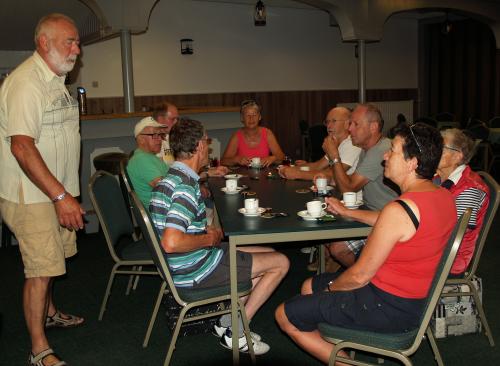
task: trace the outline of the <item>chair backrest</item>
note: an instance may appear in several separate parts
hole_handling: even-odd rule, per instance
[[[130,195],[131,196],[132,210],[134,216],[143,234],[143,238],[147,244],[150,250],[152,258],[162,278],[168,285],[171,293],[175,299],[180,305],[184,305],[185,303],[180,297],[175,286],[162,248],[160,244],[160,240],[157,232],[153,226],[150,214],[144,207],[137,194],[133,190]]]
[[[466,277],[472,277],[475,273],[477,269],[484,246],[492,223],[498,208],[500,200],[500,186],[491,175],[481,170],[478,174],[479,174],[487,185],[490,191],[489,203],[483,220],[483,224],[476,242],[475,252],[466,272]]]
[[[307,135],[308,133],[309,125],[307,121],[302,119],[300,120],[299,121],[299,128],[301,135]]]
[[[440,112],[434,116],[434,119],[439,122],[451,122],[455,121],[455,115],[449,112]]]
[[[479,139],[483,141],[484,141],[488,140],[489,134],[490,133],[489,128],[486,123],[478,119],[474,118],[469,118],[468,122],[465,128],[469,136],[470,136],[474,139]]]
[[[116,178],[111,174],[104,171],[97,171],[91,178],[89,184],[89,193],[91,201],[97,215],[107,242],[111,254],[115,262],[119,260],[114,249],[123,236],[131,236],[134,232],[134,227],[128,213],[129,211],[122,194],[120,186]]]
[[[124,159],[120,161],[120,176],[127,191],[127,193],[129,193],[133,191],[133,186],[126,168],[128,161],[128,159]]]
[[[415,123],[422,123],[436,128],[437,126],[437,122],[434,118],[430,117],[420,117],[414,120]]]
[[[500,116],[496,116],[491,119],[490,119],[488,123],[489,127],[494,128],[500,128]]]
[[[324,139],[328,135],[327,129],[325,125],[321,124],[322,125],[314,125],[309,128],[309,133],[310,147],[311,151],[310,158],[311,161],[315,161],[319,159],[324,156],[324,152],[322,146]]]
[[[469,207],[460,218],[456,224],[449,238],[444,251],[440,260],[426,300],[425,308],[420,320],[420,325],[413,345],[409,348],[408,353],[411,354],[417,350],[426,331],[438,301],[440,298],[445,282],[447,278],[466,230],[472,211]]]
[[[129,209],[128,213],[133,222],[134,228],[136,225],[131,210],[130,196],[129,195],[133,188],[127,170],[126,172],[126,167],[129,159],[126,157],[121,160],[119,164],[119,173],[118,177],[122,194],[124,198],[126,204]]]

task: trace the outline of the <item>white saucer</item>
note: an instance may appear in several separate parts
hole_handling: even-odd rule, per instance
[[[245,187],[237,187],[236,190],[233,191],[229,191],[228,192],[227,187],[222,187],[221,190],[222,191],[226,194],[231,195],[240,193],[240,191]]]
[[[243,175],[239,174],[228,174],[223,177],[226,179],[238,179],[243,177]]]
[[[327,185],[325,191],[329,191],[334,189],[334,187],[332,186]],[[310,187],[310,190],[314,191],[315,189],[315,185],[314,185]]]
[[[259,207],[256,213],[247,213],[245,208],[241,208],[237,211],[245,216],[249,216],[252,217],[259,216],[267,210],[264,208]]]
[[[353,205],[345,205],[346,208],[351,209],[356,209],[363,205],[365,203],[362,201],[358,202],[357,202]],[[344,201],[340,201],[343,203],[344,205]]]
[[[314,221],[326,215],[326,211],[323,210],[318,216],[311,216],[306,209],[301,211],[297,212],[297,215],[303,219],[309,221]]]

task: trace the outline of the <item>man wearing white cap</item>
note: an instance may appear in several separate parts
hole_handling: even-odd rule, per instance
[[[162,143],[162,139],[165,133],[163,131],[164,126],[156,121],[151,117],[146,117],[139,121],[134,128],[134,134],[137,143],[137,147],[127,165],[127,171],[129,175],[134,189],[145,206],[148,208],[152,190],[156,185],[168,172],[168,166],[159,158],[155,155],[161,150]]]

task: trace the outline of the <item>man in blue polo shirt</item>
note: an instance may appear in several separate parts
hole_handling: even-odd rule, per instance
[[[208,147],[207,136],[200,122],[187,119],[183,119],[173,126],[170,132],[170,146],[177,160],[171,166],[166,177],[159,182],[153,190],[149,208],[155,227],[161,235],[161,242],[176,286],[195,289],[229,285],[229,255],[227,243],[220,243],[223,236],[221,229],[207,224],[206,209],[199,186],[199,171],[208,164]],[[250,321],[257,311],[269,297],[288,271],[289,263],[287,257],[270,248],[260,247],[246,247],[237,251],[237,262],[238,278],[242,281],[253,280],[253,288],[245,303],[245,310]],[[226,314],[220,318],[214,329],[214,334],[220,337],[221,346],[231,348],[232,338],[230,316]],[[271,348],[261,340],[259,335],[252,333],[253,347],[256,355],[264,354]],[[248,347],[240,322],[239,346],[240,352],[248,352]]]

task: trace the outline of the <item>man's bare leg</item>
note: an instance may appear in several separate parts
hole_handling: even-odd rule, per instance
[[[47,292],[47,310],[46,315],[53,317],[58,310],[54,303],[53,298],[53,285],[54,281],[50,281]],[[73,314],[73,318],[75,319],[75,325],[83,324],[84,320],[82,317],[75,317]],[[59,310],[60,317],[63,319],[69,320],[70,316],[67,315]]]
[[[270,247],[256,246],[241,246],[236,250],[251,253],[256,253],[275,252],[275,249]],[[262,277],[263,276],[260,276],[252,278],[252,288],[256,288],[255,287]],[[240,297],[240,301],[245,305],[250,295],[245,295],[247,296]]]
[[[289,259],[283,254],[278,252],[273,251],[269,252],[252,252],[253,259],[252,270],[252,278],[261,277],[254,287],[245,305],[246,312],[248,319],[252,319],[257,311],[270,296],[287,273],[289,268]]]
[[[23,307],[27,326],[31,339],[33,356],[49,348],[49,344],[45,334],[45,322],[47,314],[47,298],[49,295],[49,288],[52,281],[52,277],[37,277],[33,278],[26,278],[23,291]],[[49,355],[43,359],[46,365],[51,365],[57,363],[59,360],[53,355]]]
[[[332,257],[346,268],[348,268],[354,264],[356,259],[354,254],[348,247],[345,241],[339,242],[333,242],[327,246],[330,253]]]

